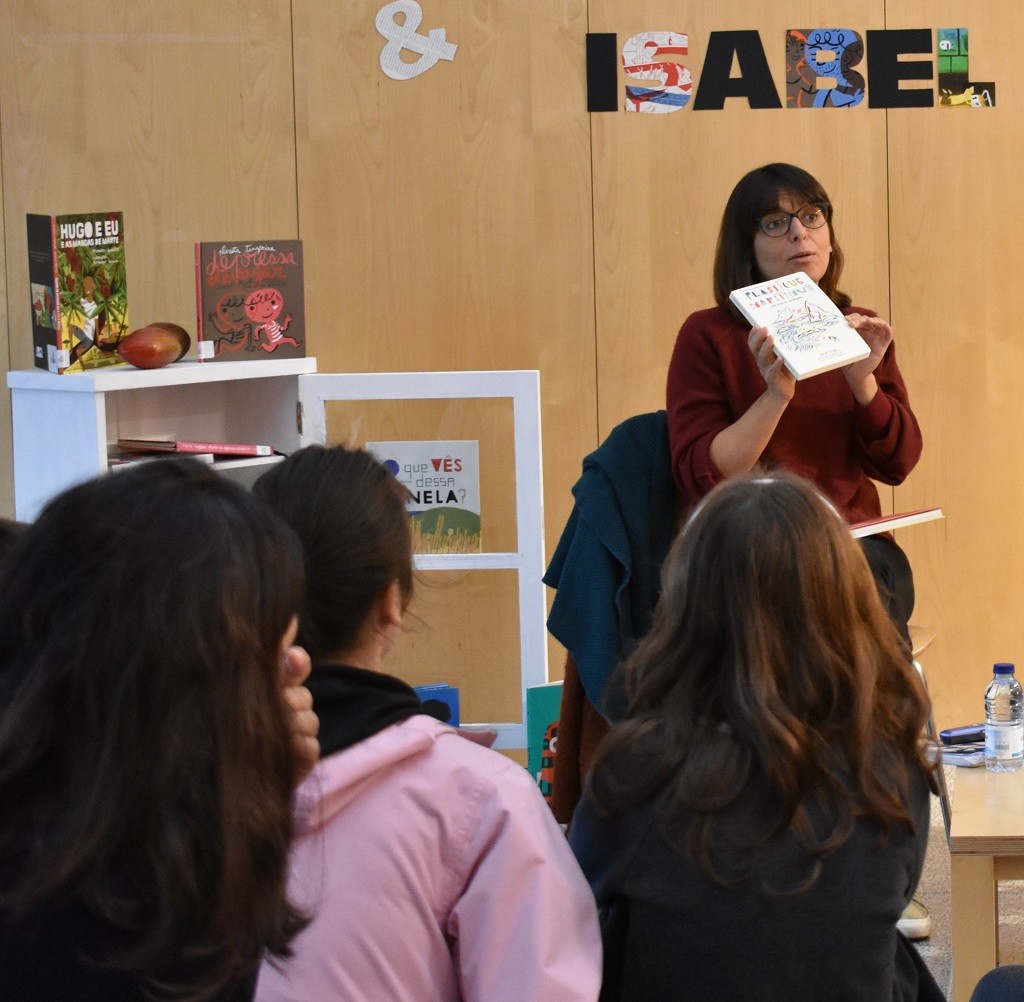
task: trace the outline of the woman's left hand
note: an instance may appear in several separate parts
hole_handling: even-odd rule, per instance
[[[870,353],[866,358],[843,367],[842,371],[858,403],[865,406],[871,402],[877,392],[878,386],[874,373],[894,337],[891,326],[880,317],[871,317],[851,312],[846,318],[850,326],[857,330],[870,349]]]

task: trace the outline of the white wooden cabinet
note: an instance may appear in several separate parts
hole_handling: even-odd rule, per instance
[[[296,415],[299,375],[316,372],[316,358],[251,362],[199,363],[187,360],[159,369],[112,368],[88,373],[56,375],[39,369],[9,372],[12,408],[16,518],[30,522],[48,499],[66,487],[107,470],[107,447],[121,437],[162,437],[199,440],[262,443],[286,453],[298,447],[300,438]],[[245,459],[228,465],[260,464],[268,461]]]
[[[525,688],[547,682],[546,606],[543,582],[544,558],[539,382],[537,371],[331,374],[316,374],[316,358],[202,363],[187,360],[156,370],[113,368],[90,373],[56,375],[39,369],[8,372],[12,404],[16,517],[31,522],[49,499],[65,488],[107,470],[107,447],[121,437],[155,437],[268,444],[285,455],[305,444],[326,442],[325,406],[331,400],[396,400],[504,397],[512,400],[516,483],[516,551],[417,556],[417,568],[435,570],[515,569],[518,579],[522,705],[522,720],[479,723],[499,730],[497,748],[525,748]],[[249,482],[272,458],[218,461],[218,468]]]

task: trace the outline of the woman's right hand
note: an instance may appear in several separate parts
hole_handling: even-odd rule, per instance
[[[795,392],[796,381],[774,350],[774,340],[765,327],[753,327],[748,338],[748,345],[766,384],[766,390],[738,419],[715,435],[708,447],[711,461],[723,478],[750,471],[759,461]]]
[[[796,381],[774,350],[774,338],[765,327],[753,327],[748,338],[748,346],[756,361],[761,374],[766,383],[768,392],[780,402],[787,403],[792,399],[795,392]]]

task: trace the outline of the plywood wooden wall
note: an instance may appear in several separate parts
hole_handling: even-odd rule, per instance
[[[890,279],[894,324],[913,333],[903,348],[902,365],[911,375],[916,409],[927,439],[920,466],[897,495],[902,506],[942,503],[948,520],[902,537],[916,572],[920,620],[938,626],[937,640],[926,661],[940,717],[964,723],[984,719],[981,695],[995,660],[1024,661],[1024,522],[1016,513],[1024,499],[1024,409],[1020,389],[1024,382],[1024,321],[1016,303],[1024,275],[1024,207],[1019,196],[1021,175],[1016,159],[1024,113],[1021,70],[1015,39],[1024,28],[1024,10],[990,0],[959,10],[960,21],[971,26],[971,77],[997,83],[997,107],[990,112],[905,111],[888,115]],[[930,3],[902,3],[894,27],[917,27],[935,17]]]
[[[675,2],[424,0],[422,32],[443,26],[458,55],[411,80],[393,81],[381,73],[375,17],[384,1],[260,0],[211,4],[188,0],[146,6],[106,0],[11,0],[0,41],[0,207],[5,229],[0,259],[0,326],[11,368],[30,365],[24,221],[26,211],[125,211],[132,324],[166,318],[193,328],[192,243],[248,235],[303,238],[307,249],[306,295],[310,345],[322,371],[536,368],[542,373],[546,543],[549,554],[568,514],[581,459],[622,417],[662,406],[665,371],[676,331],[686,314],[711,302],[710,269],[721,206],[739,175],[775,158],[801,163],[822,179],[836,203],[836,226],[849,263],[843,284],[856,301],[893,319],[901,364],[926,436],[925,459],[903,487],[883,494],[887,508],[943,504],[947,521],[901,534],[918,576],[919,621],[938,632],[926,661],[941,725],[976,720],[987,669],[995,659],[1024,659],[1024,584],[1016,567],[1024,553],[1021,379],[1021,208],[1015,185],[1022,74],[1014,47],[1024,12],[989,0],[937,15],[921,0],[854,2],[829,11],[811,3],[682,5]],[[758,30],[777,86],[784,95],[784,31],[819,22],[825,14],[855,29],[969,26],[972,76],[999,84],[996,110],[753,111],[734,99],[722,110],[655,116],[586,113],[584,33],[687,32],[697,84],[710,31]],[[463,665],[487,664],[480,713],[506,714],[514,650],[483,637],[463,608],[458,642],[431,655]],[[0,507],[11,512],[9,414],[0,428]],[[507,611],[486,632],[516,636]],[[498,582],[472,601],[491,605],[506,586]],[[434,590],[423,614],[442,622]]]

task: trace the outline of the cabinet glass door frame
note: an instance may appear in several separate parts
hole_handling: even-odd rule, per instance
[[[526,689],[548,682],[545,589],[542,580],[544,568],[543,496],[539,372],[535,370],[408,372],[303,375],[298,379],[301,422],[300,445],[327,444],[326,404],[332,401],[410,400],[507,398],[512,400],[516,499],[516,551],[460,554],[415,554],[415,565],[418,570],[452,570],[511,569],[517,572],[520,652],[521,721],[466,723],[462,726],[498,731],[494,748],[526,749]]]

